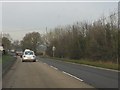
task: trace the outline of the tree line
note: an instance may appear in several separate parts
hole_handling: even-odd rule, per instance
[[[38,32],[27,33],[23,38],[21,41],[15,41],[11,43],[12,42],[8,39],[10,38],[4,37],[2,39],[2,43],[3,43],[5,48],[9,49],[12,48],[16,48],[14,49],[20,48],[23,50],[27,48],[37,52],[37,50],[38,46],[42,44],[47,46],[46,54],[49,56],[52,56],[53,54],[52,47],[54,46],[56,47],[55,54],[54,56],[57,57],[61,58],[80,59],[98,60],[111,61],[116,62],[117,58],[118,60],[118,54],[120,57],[120,52],[119,54],[120,48],[120,34],[119,36],[120,31],[118,25],[118,18],[116,13],[112,13],[109,17],[104,17],[104,16],[96,21],[92,22],[94,23],[84,22],[76,22],[76,23],[72,25],[62,26],[57,27],[50,31],[45,34],[46,35],[40,36],[42,35]]]
[[[118,46],[120,46],[120,43],[118,43],[118,37],[120,40],[120,35],[118,35],[118,19],[116,13],[114,13],[109,16],[110,17],[103,17],[98,20],[93,22],[94,23],[82,22],[78,22],[73,25],[64,26],[55,28],[54,30],[47,33],[46,37],[48,41],[46,42],[49,43],[49,46],[47,50],[47,54],[51,56],[52,56],[52,51],[51,49],[54,45],[56,48],[55,53],[55,57],[64,58],[77,59],[81,59],[98,60],[102,60],[107,61],[107,60],[115,62],[118,58]],[[119,49],[120,51],[120,48]]]
[[[24,51],[26,49],[30,49],[34,51],[36,54],[37,48],[41,43],[42,42],[40,33],[36,32],[30,32],[32,33],[27,33],[23,38],[21,41],[17,40],[12,40],[9,34],[4,34],[0,36],[2,36],[1,39],[2,42],[1,47],[2,45],[6,53],[11,50],[18,51]]]

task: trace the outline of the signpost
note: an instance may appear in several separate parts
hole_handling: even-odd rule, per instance
[[[53,54],[53,58],[54,56],[55,50],[56,50],[55,46],[53,46],[52,48]]]

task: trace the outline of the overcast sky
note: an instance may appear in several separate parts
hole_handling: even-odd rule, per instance
[[[8,2],[6,3],[2,3],[2,7],[0,4],[0,9],[2,8],[2,28],[3,32],[5,32],[10,33],[11,37],[16,40],[17,39],[22,39],[25,34],[29,32],[36,31],[40,32],[41,33],[45,33],[45,28],[48,27],[48,30],[61,25],[67,25],[72,24],[78,21],[90,21],[90,22],[98,19],[103,15],[107,16],[112,12],[118,9],[118,3],[116,2],[84,2],[64,3],[46,2],[26,2],[18,3],[14,2],[8,3]]]

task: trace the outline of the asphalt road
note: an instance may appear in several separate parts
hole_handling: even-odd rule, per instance
[[[34,62],[21,62],[20,58],[17,59],[17,60],[7,73],[6,73],[4,77],[3,75],[2,84],[2,88],[93,88],[93,87],[82,81],[72,76],[71,76],[64,72],[58,70],[49,65],[44,63],[40,61]],[[49,60],[44,60],[47,61],[49,62]],[[40,60],[42,60],[41,58]]]
[[[64,71],[81,79],[85,82],[89,84],[90,85],[94,86],[96,88],[118,88],[118,72],[110,70],[100,69],[87,66],[75,64],[65,62],[56,60],[54,60],[46,58],[40,58],[39,56],[39,60],[45,63],[47,63],[47,64],[57,68],[61,71]]]

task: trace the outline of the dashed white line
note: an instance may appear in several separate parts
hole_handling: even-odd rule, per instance
[[[47,63],[42,63],[45,64]]]
[[[57,70],[59,69],[53,66],[49,66],[51,67]]]
[[[83,81],[83,80],[77,77],[66,72],[62,71],[63,73],[68,75],[78,80]]]
[[[68,75],[82,82],[83,82],[83,80],[77,77],[66,72],[62,71],[63,73]],[[55,67],[50,65],[51,68],[58,70],[59,69]],[[42,63],[45,64],[47,63]]]
[[[62,71],[62,73],[66,74],[82,82],[83,82],[83,80],[77,77],[66,72]],[[55,67],[50,65],[51,68],[58,70],[59,69]],[[42,63],[45,64],[47,63]]]
[[[53,68],[57,70],[59,69],[55,67],[54,67]]]
[[[53,66],[49,66],[52,67],[53,69]]]

